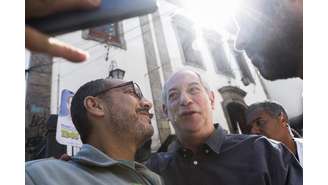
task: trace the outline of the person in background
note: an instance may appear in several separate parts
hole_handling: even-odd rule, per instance
[[[268,101],[264,101],[266,102],[262,102],[251,104],[246,111],[246,124],[251,126],[251,133],[254,134],[263,135],[269,138],[274,140],[279,141],[286,145],[290,151],[294,154],[299,161],[303,167],[303,139],[298,138],[294,138],[292,133],[289,124],[288,116],[285,110],[280,104],[274,102]]]

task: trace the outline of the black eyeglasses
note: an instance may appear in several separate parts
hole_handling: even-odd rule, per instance
[[[134,81],[128,81],[130,82],[123,83],[119,85],[112,87],[110,87],[94,94],[93,96],[97,96],[110,90],[122,87],[128,86],[132,87],[133,91],[133,92],[136,96],[137,97],[141,100],[143,97],[143,95],[140,88],[138,84],[133,82]]]

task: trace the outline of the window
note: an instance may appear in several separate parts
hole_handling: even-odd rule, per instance
[[[197,38],[196,31],[195,31],[193,23],[188,19],[187,18],[180,15],[177,15],[173,17],[173,22],[176,32],[178,40],[180,44],[183,55],[184,61],[185,64],[200,68],[205,69],[204,65],[202,61],[201,53],[197,48],[197,44],[196,40]]]
[[[255,84],[255,81],[251,74],[250,70],[247,64],[248,61],[247,60],[246,56],[244,52],[238,51],[234,49],[234,41],[230,40],[232,41],[229,41],[229,46],[236,60],[237,64],[239,67],[241,74],[241,79],[244,85],[249,85],[247,84],[251,83]]]
[[[210,30],[205,30],[203,31],[205,39],[215,64],[216,70],[218,74],[220,74],[224,75],[228,77],[235,78],[235,76],[230,65],[230,61],[228,59],[227,54],[224,47],[224,42],[221,35],[218,33],[214,31]]]
[[[123,27],[122,22],[120,22],[116,23],[108,24],[88,29],[83,31],[82,34],[82,38],[86,39],[87,40],[94,40],[99,42],[106,43],[110,45],[118,47],[122,49],[126,49],[126,44],[125,44]]]

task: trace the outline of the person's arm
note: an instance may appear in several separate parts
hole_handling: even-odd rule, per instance
[[[274,141],[266,138],[262,137],[257,139],[254,146],[257,153],[260,153],[258,161],[259,165],[265,167],[263,170],[267,172],[268,177],[269,181],[273,184],[280,185],[303,185],[303,169],[293,154],[288,150],[286,146],[279,142]]]
[[[48,36],[31,27],[27,26],[25,28],[25,47],[30,50],[37,52],[46,53],[53,56],[61,57],[73,62],[80,62],[86,60],[88,56],[86,52]],[[26,0],[25,10],[26,14],[26,19],[30,18],[41,17],[45,16],[59,12],[70,10],[84,10],[96,8],[100,5],[101,0]]]
[[[288,169],[287,168],[287,173],[286,184],[291,185],[302,185],[303,183],[303,169],[300,164],[299,162],[294,155],[290,154],[292,153],[288,151],[290,153],[287,155],[292,155],[292,157],[288,160],[286,161]]]

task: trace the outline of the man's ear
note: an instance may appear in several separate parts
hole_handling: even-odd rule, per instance
[[[165,104],[162,104],[162,109],[164,114],[167,119],[168,117],[168,112],[167,108]]]
[[[215,96],[213,91],[211,91],[208,93],[209,97],[212,110],[216,109],[215,108]]]
[[[105,112],[104,111],[104,107],[99,98],[91,96],[86,96],[84,100],[84,106],[87,112],[88,113],[92,115],[97,117],[101,117],[104,116]]]
[[[287,116],[282,112],[280,112],[279,119],[280,123],[284,126],[287,126],[288,124]]]

